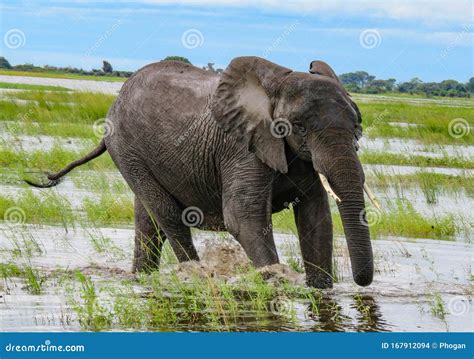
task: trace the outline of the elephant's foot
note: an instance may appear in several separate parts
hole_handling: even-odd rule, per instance
[[[159,269],[159,265],[160,261],[159,260],[141,259],[134,258],[132,266],[132,272],[135,273],[141,272],[144,273],[150,273],[154,271],[158,271]]]
[[[329,289],[333,287],[333,280],[329,274],[320,271],[317,272],[306,274],[306,282],[307,286],[312,287],[319,289]]]

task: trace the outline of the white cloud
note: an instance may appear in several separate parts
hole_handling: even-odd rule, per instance
[[[473,16],[473,6],[471,0],[458,0],[444,1],[436,0],[432,1],[424,0],[399,0],[373,1],[351,0],[323,0],[319,1],[311,0],[290,1],[272,0],[182,0],[177,1],[163,0],[142,0],[143,3],[156,4],[193,5],[204,5],[220,7],[253,7],[266,9],[283,11],[287,10],[302,13],[306,12],[311,14],[318,13],[322,14],[327,13],[338,15],[355,15],[363,17],[374,17],[387,18],[397,20],[422,20],[429,23],[452,21],[465,22],[471,23]]]
[[[460,27],[460,31],[456,32],[438,31],[428,32],[409,30],[394,28],[381,28],[375,29],[380,33],[383,38],[387,38],[410,39],[410,41],[443,45],[452,45],[466,47],[472,46],[474,39],[474,25],[469,26]],[[331,33],[338,34],[336,35],[350,37],[359,36],[367,28],[319,28],[304,27],[297,30],[299,31],[308,32]]]
[[[362,18],[421,21],[425,23],[435,25],[448,22],[458,22],[460,26],[468,24],[473,22],[473,13],[474,9],[472,0],[376,0],[293,0],[287,1],[277,0],[142,0],[136,0],[134,4],[163,5],[174,5],[173,12],[178,12],[190,15],[196,15],[195,11],[199,11],[203,16],[218,16],[213,10],[222,10],[226,8],[255,8],[270,12],[282,13],[291,12],[298,15],[325,15],[343,18],[347,16],[356,16]],[[154,10],[148,8],[141,9],[136,7],[130,8],[130,0],[73,0],[68,2],[68,6],[64,6],[64,2],[51,0],[50,5],[41,7],[41,14],[46,15],[75,12],[88,13],[120,14],[126,12],[139,12],[148,13]],[[123,3],[124,8],[97,8],[92,4],[106,4],[111,3]],[[0,9],[11,10],[22,8],[22,12],[29,12],[28,7],[0,5]],[[91,7],[74,7],[74,4],[91,4]],[[194,11],[187,12],[186,7],[192,7]],[[210,7],[210,9],[198,9],[202,6]],[[163,9],[157,9],[158,13],[162,13]],[[32,12],[39,11],[33,7]]]

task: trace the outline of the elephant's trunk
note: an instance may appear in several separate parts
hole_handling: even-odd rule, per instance
[[[370,236],[365,215],[364,192],[364,174],[353,144],[351,134],[347,131],[326,129],[310,136],[309,145],[312,155],[313,166],[318,173],[322,173],[327,179],[333,191],[340,199],[338,206],[349,250],[354,281],[359,285],[366,286],[372,283],[374,267]]]

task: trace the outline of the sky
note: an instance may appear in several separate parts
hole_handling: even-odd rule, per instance
[[[416,1],[303,0],[297,1],[255,0],[196,0],[88,1],[84,0],[62,1],[23,1],[1,0],[1,56],[5,57],[13,64],[32,63],[36,65],[72,66],[87,69],[100,68],[103,60],[108,60],[115,69],[133,71],[171,55],[187,57],[195,66],[203,66],[210,62],[223,69],[236,56],[259,56],[297,71],[307,71],[309,63],[314,60],[321,60],[330,64],[337,74],[361,70],[366,71],[380,79],[394,78],[404,82],[416,77],[426,82],[454,79],[464,83],[473,75],[473,54],[474,33],[473,4],[472,0],[428,1]]]

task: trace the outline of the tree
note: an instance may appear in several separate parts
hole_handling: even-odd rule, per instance
[[[163,60],[169,60],[180,61],[188,64],[192,64],[191,63],[187,58],[180,56],[168,56]]]
[[[207,71],[211,71],[211,72],[219,74],[223,72],[223,69],[219,68],[215,69],[214,67],[214,63],[208,63],[207,66],[204,66],[203,69]]]
[[[111,64],[108,61],[104,60],[103,59],[103,64],[102,69],[104,73],[111,73],[113,72],[113,68]]]
[[[366,88],[364,87],[368,84],[367,83],[375,79],[375,76],[371,75],[364,71],[356,71],[358,72],[353,72],[340,75],[339,78],[344,85],[350,85],[355,86],[361,89]]]
[[[13,68],[12,67],[8,61],[5,57],[0,57],[0,68],[9,69]]]
[[[466,86],[469,91],[469,92],[474,93],[474,77],[471,77],[466,85]]]
[[[393,90],[393,87],[396,80],[394,79],[384,80],[374,79],[367,84],[366,89],[370,88],[373,89],[377,89],[377,93],[391,91]]]
[[[402,83],[397,87],[400,92],[413,94],[414,93],[418,93],[422,92],[423,88],[423,82],[418,78],[414,78],[407,82]]]

